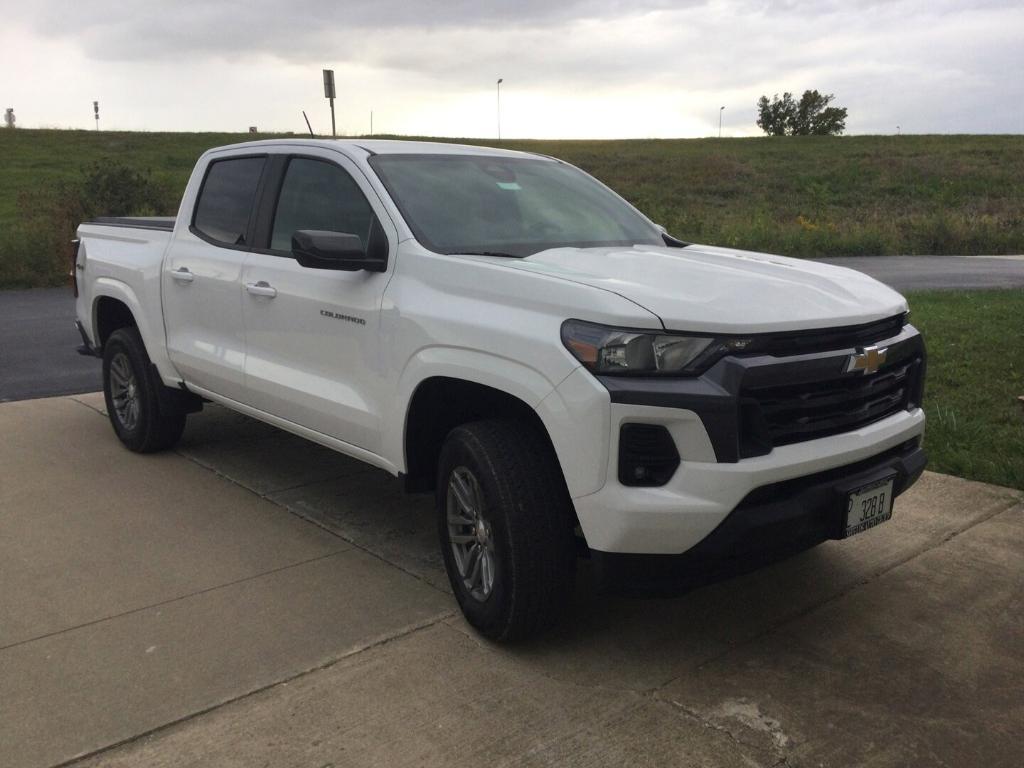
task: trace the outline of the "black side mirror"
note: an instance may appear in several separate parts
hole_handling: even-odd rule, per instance
[[[318,230],[296,230],[292,237],[292,253],[300,265],[308,268],[353,271],[365,270],[375,272],[382,272],[386,270],[386,259],[368,255],[359,237],[353,234]]]

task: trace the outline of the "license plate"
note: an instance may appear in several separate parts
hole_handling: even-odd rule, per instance
[[[893,488],[894,480],[889,478],[862,487],[853,491],[849,494],[846,521],[845,536],[849,537],[867,530],[890,519],[892,514]]]

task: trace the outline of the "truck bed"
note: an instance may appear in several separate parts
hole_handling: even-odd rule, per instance
[[[123,227],[168,231],[173,231],[176,218],[172,217],[98,217],[85,222],[85,224],[106,226]]]

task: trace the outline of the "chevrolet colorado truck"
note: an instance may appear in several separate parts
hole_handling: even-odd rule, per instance
[[[559,159],[527,153],[438,143],[286,139],[246,143],[209,150],[198,160],[175,219],[98,219],[80,225],[73,267],[79,328],[87,351],[102,357],[106,405],[115,434],[131,451],[150,452],[174,446],[190,413],[212,401],[403,477],[408,491],[435,493],[438,537],[454,596],[470,624],[498,641],[530,636],[557,621],[571,595],[578,557],[591,557],[601,572],[698,571],[855,535],[890,518],[894,499],[922,473],[924,346],[901,295],[860,273],[819,263],[679,241],[593,177]]]

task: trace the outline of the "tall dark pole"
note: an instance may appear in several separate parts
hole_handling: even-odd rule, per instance
[[[95,125],[97,132],[99,128],[99,110],[98,101],[94,101],[93,103],[94,109]]]
[[[498,141],[501,142],[501,122],[500,99],[500,86],[504,79],[499,78],[496,85],[497,87],[497,131]]]
[[[722,134],[722,117],[725,107],[726,106],[721,106],[719,116],[719,132],[718,137],[721,138]]]

